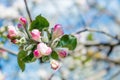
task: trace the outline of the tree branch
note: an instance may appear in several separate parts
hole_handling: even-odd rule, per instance
[[[120,60],[114,60],[107,57],[102,57],[100,58],[92,57],[97,60],[105,61],[116,64],[116,65],[120,65]]]
[[[110,46],[110,48],[108,52],[107,51],[107,56],[111,56],[110,55],[112,52],[114,48],[114,46]]]
[[[11,50],[7,49],[4,47],[0,46],[0,49],[4,50],[10,53],[11,53],[11,54],[16,56],[17,54],[18,53]]]
[[[51,80],[54,75],[54,72],[53,75],[52,73],[48,79],[49,80]]]
[[[98,46],[107,46],[105,47],[114,46],[112,47],[117,46],[119,46],[120,44],[120,42],[116,43],[113,43],[109,42],[105,43],[99,42],[101,43],[97,42],[92,43],[94,42],[87,42],[85,43],[79,43],[81,44],[85,46],[85,47]]]
[[[27,13],[29,17],[30,22],[31,24],[32,20],[30,12],[28,8],[27,1],[25,0],[24,1]]]
[[[80,33],[88,31],[89,32],[96,32],[104,34],[114,39],[119,40],[118,37],[114,36],[113,36],[110,34],[106,32],[99,30],[87,28],[84,29],[76,32],[75,34],[80,34]]]

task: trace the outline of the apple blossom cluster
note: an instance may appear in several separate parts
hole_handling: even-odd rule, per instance
[[[8,34],[7,36],[11,42],[19,46],[20,52],[19,50],[18,57],[18,63],[23,72],[25,68],[25,63],[28,63],[33,62],[37,59],[42,60],[42,62],[48,62],[50,61],[51,68],[54,70],[58,70],[56,69],[60,68],[60,60],[61,58],[65,58],[68,54],[68,50],[73,50],[76,46],[76,38],[72,35],[64,35],[64,33],[61,25],[60,24],[56,24],[53,28],[48,28],[49,24],[47,20],[43,17],[41,15],[37,16],[35,20],[30,24],[29,25],[27,21],[24,17],[20,17],[19,20],[20,23],[18,23],[17,27],[12,26],[8,26]],[[73,43],[74,45],[70,44]]]

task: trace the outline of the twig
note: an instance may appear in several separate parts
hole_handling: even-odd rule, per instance
[[[80,34],[80,33],[88,31],[86,27],[85,29],[77,31],[77,32],[74,33],[76,34]]]
[[[112,35],[106,32],[99,30],[87,28],[84,29],[80,31],[78,31],[74,34],[80,34],[80,33],[88,31],[89,32],[95,32],[104,34],[114,39],[119,40],[116,36],[112,36]]]
[[[98,56],[95,56],[95,54],[91,54],[91,55],[85,55],[93,59],[95,59],[95,60],[105,61],[110,63],[113,63],[117,65],[120,65],[120,60],[119,59],[115,60],[115,59],[111,59],[111,58],[109,58],[108,56],[100,56],[98,57]],[[96,55],[97,55],[97,54]]]
[[[0,49],[4,50],[12,54],[13,55],[17,55],[17,52],[13,52],[12,50],[7,49],[4,47],[0,46]]]
[[[52,73],[48,79],[49,80],[51,80],[54,75],[54,72],[53,75]]]
[[[79,43],[81,44],[85,46],[85,47],[98,46],[107,46],[105,47],[114,46],[119,46],[120,44],[120,42],[116,43],[107,42],[105,43],[99,42],[101,43],[95,42],[97,43],[93,42],[95,43],[91,42],[88,42],[84,43]]]
[[[49,78],[46,80],[52,80],[52,78],[55,74],[55,73],[59,71],[62,76],[63,73],[61,68],[58,69],[58,70],[51,74]],[[61,80],[66,80],[62,77],[61,75]]]
[[[105,61],[116,64],[116,65],[120,65],[120,60],[113,60],[107,57],[102,57],[104,58],[100,57],[102,58],[97,58],[93,57],[94,59],[99,60]]]
[[[30,12],[28,8],[27,1],[25,0],[24,1],[27,13],[29,17],[30,22],[31,24],[32,20]]]
[[[107,56],[111,56],[110,55],[112,52],[114,48],[114,46],[110,46],[110,48],[108,52],[107,51]]]

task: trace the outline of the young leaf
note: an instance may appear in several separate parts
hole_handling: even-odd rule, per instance
[[[47,62],[49,60],[49,56],[43,56],[42,58],[42,62]]]
[[[51,57],[56,60],[58,60],[58,55],[54,50],[51,54]]]
[[[87,36],[87,40],[92,41],[93,39],[93,34],[91,33],[90,32]]]
[[[18,64],[22,71],[26,70],[25,69],[25,64],[23,60],[22,60],[27,54],[27,52],[22,50],[18,53],[17,59],[18,63]]]
[[[35,59],[34,56],[32,52],[30,54],[25,56],[23,59],[24,62],[27,63],[33,62],[36,61],[36,57]],[[31,50],[34,51],[36,49],[37,45],[34,45]]]
[[[30,31],[33,29],[37,29],[41,31],[45,28],[48,28],[49,26],[49,21],[48,23],[47,19],[40,15],[38,15],[35,19],[35,21],[34,19],[30,26]]]
[[[57,47],[64,47],[69,49],[70,50],[74,50],[75,49],[77,44],[77,40],[75,36],[71,35],[66,35],[62,36],[62,37],[58,43]]]

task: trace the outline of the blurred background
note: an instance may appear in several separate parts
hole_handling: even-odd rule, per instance
[[[28,15],[25,8],[24,0],[0,0],[0,80],[48,80],[49,76],[50,78],[53,73],[52,79],[50,80],[119,80],[120,78],[120,44],[116,43],[120,41],[120,0],[27,0],[28,6],[33,19],[38,15],[40,14],[47,18],[50,23],[50,27],[54,27],[54,25],[58,23],[62,24],[65,34],[73,34],[80,30],[81,30],[87,27],[91,29],[99,30],[103,32],[92,31],[92,32],[87,31],[76,35],[78,39],[78,45],[75,51],[70,51],[71,55],[66,58],[62,60],[62,67],[61,69],[57,71],[53,71],[48,63],[43,63],[43,64],[38,61],[37,61],[33,63],[27,64],[26,69],[23,73],[19,68],[17,62],[17,56],[11,53],[17,53],[18,51],[18,47],[10,42],[6,37],[5,26],[12,25],[17,26],[18,22],[18,17],[23,16],[29,19]],[[105,35],[104,32],[113,36],[118,39],[115,39]],[[92,45],[96,44],[96,43],[101,45],[94,46]],[[85,43],[91,43],[95,43],[90,45],[89,45]],[[115,44],[117,45],[111,46],[111,44]],[[7,51],[3,49],[3,47],[8,50]]]

